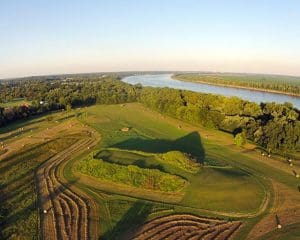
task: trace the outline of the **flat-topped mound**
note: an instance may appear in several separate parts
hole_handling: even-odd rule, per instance
[[[120,184],[125,185],[141,188],[148,190],[152,190],[164,192],[178,192],[182,190],[185,186],[187,182],[181,177],[169,174],[156,169],[141,168],[134,165],[130,165],[126,166],[113,163],[106,162],[100,159],[94,159],[91,155],[88,159],[82,160],[78,163],[77,168],[80,173],[102,180],[109,181]]]
[[[174,168],[183,170],[187,172],[194,173],[198,172],[200,165],[192,156],[182,152],[178,151],[170,151],[162,154],[145,152],[141,151],[120,149],[116,148],[107,148],[100,151],[96,154],[96,158],[105,160],[106,161],[116,163],[123,165],[137,165],[141,167],[146,167],[153,168],[154,164],[158,168],[162,168],[168,165]]]

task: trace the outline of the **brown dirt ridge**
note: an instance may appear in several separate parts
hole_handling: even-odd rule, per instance
[[[96,225],[90,216],[97,212],[96,205],[87,195],[83,194],[76,190],[72,183],[66,183],[59,173],[59,169],[63,163],[84,151],[94,146],[97,142],[89,133],[89,137],[80,139],[73,145],[44,162],[37,170],[35,176],[37,191],[39,199],[41,226],[41,235],[42,239],[94,239],[95,236],[98,236],[98,230]],[[94,225],[93,230],[91,225]]]
[[[147,222],[142,226],[134,233],[129,236],[127,236],[123,239],[148,240],[146,239],[159,240],[168,239],[173,240],[177,239],[186,240],[196,240],[200,239],[207,240],[220,240],[231,239],[235,233],[241,226],[243,222],[237,221],[227,221],[215,219],[200,217],[194,215],[188,214],[174,214],[170,215],[156,218]]]

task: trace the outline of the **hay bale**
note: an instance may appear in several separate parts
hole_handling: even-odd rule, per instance
[[[280,225],[279,223],[277,226],[278,229],[281,229],[282,227],[281,223]]]
[[[124,127],[120,130],[123,132],[128,132],[130,130],[129,127]]]

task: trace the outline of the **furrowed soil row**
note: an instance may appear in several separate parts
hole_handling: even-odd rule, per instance
[[[74,192],[59,180],[58,172],[58,168],[60,164],[81,151],[93,145],[94,141],[93,139],[85,139],[77,142],[67,149],[57,154],[39,167],[36,173],[36,179],[38,190],[39,199],[42,211],[41,212],[41,217],[42,239],[88,239],[89,235],[89,200],[80,196]]]
[[[242,223],[238,221],[230,222],[214,219],[210,219],[187,214],[176,214],[157,218],[148,222],[143,226],[133,235],[133,239],[140,240],[158,240],[167,239],[171,240],[178,239],[202,239],[211,240],[216,239],[221,240],[230,239],[233,233],[238,229],[241,224]]]

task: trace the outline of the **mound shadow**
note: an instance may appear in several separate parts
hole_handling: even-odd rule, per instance
[[[180,151],[185,153],[190,154],[195,158],[196,158],[197,162],[203,163],[205,158],[205,150],[202,143],[201,137],[198,132],[194,131],[180,138],[174,140],[160,139],[151,139],[135,138],[131,138],[113,145],[111,147],[130,150],[135,150],[154,153],[164,153],[170,151]]]
[[[140,201],[136,201],[132,206],[122,217],[111,230],[107,231],[101,238],[102,239],[110,240],[117,239],[131,239],[129,236],[133,233],[136,228],[144,223],[149,215],[152,211],[153,207],[153,204]]]

